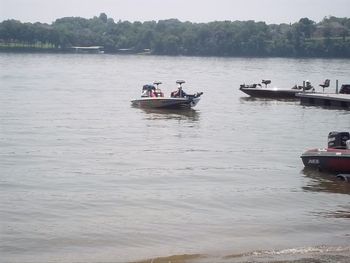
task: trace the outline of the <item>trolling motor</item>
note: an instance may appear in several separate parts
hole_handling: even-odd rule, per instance
[[[204,92],[197,92],[197,93],[189,95],[186,96],[189,97],[191,99],[200,97],[203,93]]]

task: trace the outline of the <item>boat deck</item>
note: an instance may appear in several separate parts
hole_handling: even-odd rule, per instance
[[[284,99],[282,98],[289,99],[297,99],[295,95],[296,93],[300,92],[300,90],[288,89],[268,88],[257,88],[241,87],[240,90],[248,95],[252,97],[269,98],[279,98]]]

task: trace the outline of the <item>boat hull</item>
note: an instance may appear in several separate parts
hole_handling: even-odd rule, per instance
[[[197,105],[200,99],[200,97],[192,98],[168,98],[158,97],[150,98],[146,97],[148,98],[144,98],[133,100],[131,102],[133,106],[145,108],[189,108],[193,107]]]
[[[293,89],[288,90],[276,89],[265,88],[261,88],[257,87],[258,88],[241,87],[240,90],[248,95],[252,97],[267,98],[276,98],[293,99],[297,99],[296,94],[301,92],[299,91],[301,90],[291,90]]]
[[[323,171],[333,172],[338,173],[350,173],[350,150],[346,149],[333,149],[330,148],[326,149],[315,149],[309,150],[303,153],[301,157],[305,167],[316,169]]]

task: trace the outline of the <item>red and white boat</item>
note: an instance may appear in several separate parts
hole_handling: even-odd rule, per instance
[[[318,149],[314,149],[308,150],[301,155],[301,158],[303,162],[305,167],[317,169],[323,171],[338,173],[350,173],[350,136],[349,132],[330,132],[328,136],[328,148]]]
[[[135,106],[145,108],[174,108],[176,109],[189,108],[193,107],[197,105],[203,92],[198,92],[194,94],[186,94],[182,89],[182,84],[186,82],[179,79],[176,83],[178,84],[178,90],[172,92],[170,97],[165,97],[162,91],[160,90],[159,86],[162,82],[154,82],[153,85],[145,85],[143,86],[141,98],[137,99],[131,101],[132,105]]]

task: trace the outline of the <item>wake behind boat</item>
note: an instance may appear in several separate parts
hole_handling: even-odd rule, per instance
[[[297,86],[297,85],[290,89],[286,89],[272,88],[267,87],[268,84],[271,84],[271,80],[262,80],[262,84],[266,85],[263,88],[261,84],[252,84],[248,85],[244,84],[240,85],[240,90],[248,95],[252,97],[267,98],[271,98],[292,99],[297,99],[296,94],[305,91],[314,89],[313,88],[310,82],[306,81],[306,85],[304,86]]]
[[[148,84],[143,86],[142,90],[142,94],[140,99],[136,99],[131,101],[132,105],[134,106],[146,108],[189,108],[193,107],[197,105],[203,92],[199,92],[194,94],[186,94],[182,88],[182,84],[186,82],[182,80],[175,81],[178,85],[178,89],[171,93],[170,97],[165,97],[159,86],[162,82],[154,82],[153,85]]]

